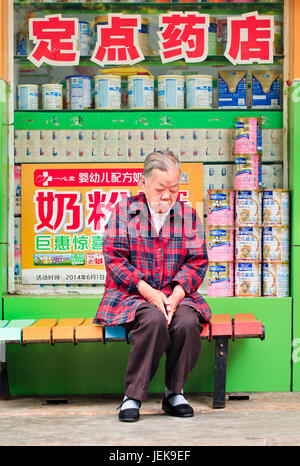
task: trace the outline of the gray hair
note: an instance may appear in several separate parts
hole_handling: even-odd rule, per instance
[[[178,157],[170,151],[157,151],[149,154],[146,158],[144,164],[143,176],[147,179],[150,178],[154,169],[158,169],[162,171],[167,171],[174,167],[181,171],[180,163]]]

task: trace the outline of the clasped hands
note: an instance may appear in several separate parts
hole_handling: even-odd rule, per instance
[[[180,301],[184,298],[185,294],[183,287],[179,284],[174,287],[172,294],[168,297],[161,291],[153,288],[142,279],[137,285],[138,290],[141,295],[151,304],[155,305],[166,317],[167,325],[169,327],[174,313]]]

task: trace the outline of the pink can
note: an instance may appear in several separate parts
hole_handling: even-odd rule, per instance
[[[207,190],[207,225],[234,225],[234,190],[227,190],[215,189],[213,190]]]
[[[233,262],[209,262],[207,273],[207,296],[226,297],[234,296],[234,266]]]
[[[207,226],[207,236],[206,240],[207,246],[207,252],[209,261],[230,261],[234,260],[234,226],[222,225],[217,226],[213,225]]]
[[[240,155],[241,154],[262,154],[262,119],[253,117],[249,118],[241,117],[235,119],[235,128],[233,132],[234,146],[234,154]]]
[[[235,189],[240,190],[255,190],[261,187],[262,182],[261,169],[261,165],[260,156],[257,154],[249,154],[245,155],[235,155]]]

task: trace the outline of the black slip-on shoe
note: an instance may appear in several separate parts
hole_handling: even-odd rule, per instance
[[[171,416],[182,417],[190,417],[194,416],[194,412],[192,407],[188,404],[187,403],[179,404],[175,406],[172,406],[169,401],[169,399],[177,395],[179,395],[175,393],[171,393],[166,398],[165,396],[162,402],[162,408],[165,413],[166,414]]]
[[[129,408],[127,409],[121,409],[118,416],[120,421],[125,422],[134,422],[138,421],[140,416],[139,409],[140,408]],[[127,400],[123,401],[119,407],[120,408],[121,408],[125,401],[128,401],[128,398]],[[137,401],[139,403],[139,407],[141,406],[141,404],[139,400],[134,400]]]

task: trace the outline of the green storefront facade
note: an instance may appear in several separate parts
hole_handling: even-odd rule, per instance
[[[250,339],[230,341],[227,368],[227,392],[300,391],[300,361],[295,356],[300,345],[300,291],[297,278],[299,272],[297,268],[300,258],[300,214],[297,207],[300,202],[300,184],[296,176],[300,173],[300,163],[296,155],[300,149],[300,99],[295,98],[300,83],[295,82],[289,89],[287,121],[284,125],[282,111],[251,112],[252,116],[265,116],[265,122],[272,128],[280,128],[287,124],[288,156],[288,186],[291,192],[291,286],[290,297],[280,298],[267,297],[247,298],[234,297],[228,298],[206,297],[213,312],[217,314],[252,313],[265,324],[265,340]],[[124,374],[130,346],[124,342],[106,343],[81,343],[77,345],[58,343],[53,346],[43,344],[23,345],[7,344],[6,351],[11,396],[94,394],[118,394],[123,392]],[[14,124],[15,129],[43,129],[50,116],[45,112],[39,112],[33,120],[28,112],[15,112],[13,122],[9,116],[9,88],[1,79],[1,190],[2,194],[0,222],[1,228],[1,288],[2,320],[77,317],[94,317],[101,295],[69,295],[63,296],[43,294],[42,288],[39,294],[16,294],[8,293],[9,248],[13,239],[9,235],[9,200],[12,176],[9,170],[8,149],[13,140],[8,128]],[[200,358],[185,387],[186,392],[212,392],[214,380],[214,344],[204,341]],[[170,116],[176,119],[176,127],[192,128],[197,117],[197,127],[230,128],[235,117],[250,115],[247,111],[233,111],[222,114],[218,113],[219,122],[216,123],[216,111],[206,112],[201,111],[194,114],[186,112],[169,112]],[[94,123],[96,113],[91,111],[86,114],[85,122],[87,130],[101,127],[110,128],[110,122],[122,115],[130,128],[142,113],[130,112],[103,113]],[[161,393],[164,386],[164,361],[162,360],[157,373],[151,383],[149,393]],[[55,115],[63,128],[69,129],[72,112],[59,112]],[[149,111],[150,126],[156,128],[162,115],[157,111]]]

